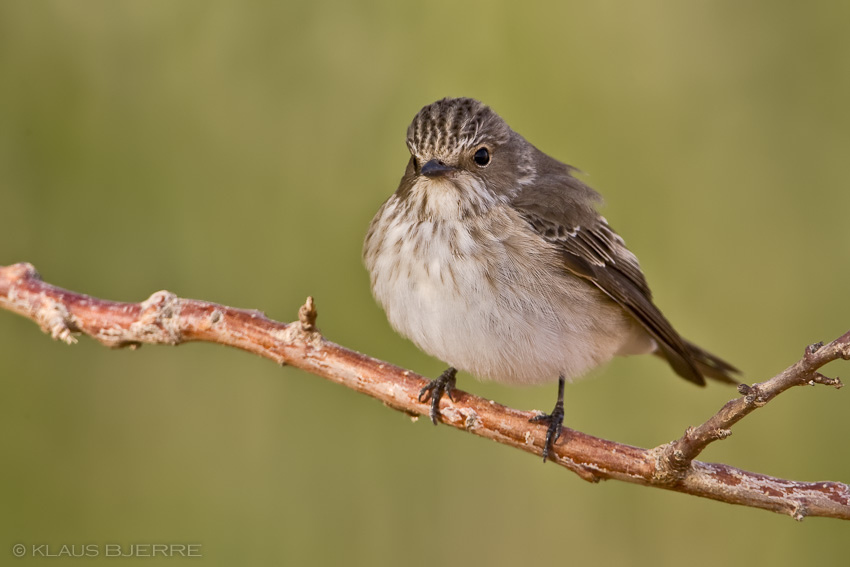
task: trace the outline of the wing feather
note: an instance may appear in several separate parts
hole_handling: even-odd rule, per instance
[[[551,188],[544,185],[540,195],[535,195],[535,187],[527,187],[519,193],[512,203],[532,228],[545,240],[557,246],[562,254],[565,269],[594,285],[635,318],[656,341],[664,356],[679,375],[697,384],[703,385],[705,381],[688,345],[654,304],[650,289],[635,256],[627,249],[623,240],[591,206],[573,202],[574,207],[544,207],[541,203],[553,194]],[[569,175],[569,186],[581,182]],[[567,186],[560,189],[566,193]]]

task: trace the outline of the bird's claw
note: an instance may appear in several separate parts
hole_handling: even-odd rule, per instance
[[[437,378],[431,381],[420,390],[418,397],[419,402],[424,402],[430,398],[430,407],[429,416],[432,422],[436,425],[438,420],[439,410],[439,403],[443,395],[447,395],[450,400],[454,401],[453,393],[456,383],[456,368],[450,367]]]
[[[534,417],[529,420],[531,422],[544,422],[548,423],[548,427],[542,456],[544,464],[547,461],[550,451],[559,438],[563,428],[564,412],[563,403],[559,400],[551,414],[541,414]]]

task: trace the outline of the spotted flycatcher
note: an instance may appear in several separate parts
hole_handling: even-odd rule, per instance
[[[619,355],[654,353],[664,358],[678,375],[701,386],[707,377],[734,384],[735,367],[683,339],[653,303],[651,293],[636,258],[595,208],[601,196],[573,175],[573,168],[547,156],[511,129],[501,117],[484,104],[470,98],[444,99],[422,108],[407,130],[407,144],[411,157],[398,188],[374,216],[362,252],[371,278],[371,290],[396,331],[413,341],[421,350],[450,364],[450,368],[420,391],[420,399],[430,396],[432,421],[436,424],[442,395],[451,396],[458,368],[483,379],[512,384],[535,384],[558,380],[558,398],[553,412],[532,419],[549,424],[543,454],[544,462],[562,430],[564,384]]]

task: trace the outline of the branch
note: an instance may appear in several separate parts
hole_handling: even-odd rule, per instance
[[[345,348],[323,338],[315,326],[316,311],[311,297],[299,311],[299,321],[287,324],[271,321],[263,313],[178,297],[162,290],[140,303],[113,302],[75,293],[44,283],[31,265],[23,263],[0,268],[0,306],[37,322],[52,337],[70,344],[76,341],[74,334],[85,333],[106,346],[135,348],[145,343],[175,345],[192,341],[205,341],[232,346],[311,372],[382,401],[385,405],[413,416],[428,415],[429,405],[418,402],[418,393],[427,380],[414,373]],[[835,482],[797,482],[749,472],[726,465],[693,460],[711,442],[728,437],[732,425],[785,390],[797,385],[822,384],[841,387],[840,381],[820,375],[816,370],[830,361],[850,358],[850,331],[828,345],[811,345],[801,360],[764,383],[738,387],[743,395],[727,403],[717,414],[676,441],[648,450],[617,443],[567,429],[549,455],[551,460],[591,482],[614,479],[792,515],[798,521],[809,515],[850,519],[850,486]],[[455,389],[453,401],[443,398],[439,409],[444,424],[541,456],[546,429],[527,423],[536,413],[515,410]]]

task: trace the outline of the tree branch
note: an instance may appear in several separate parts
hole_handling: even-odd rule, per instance
[[[263,313],[178,297],[162,290],[140,303],[113,302],[75,293],[44,283],[31,265],[23,263],[0,268],[0,306],[37,322],[52,337],[70,344],[76,342],[74,334],[85,333],[106,346],[135,348],[145,343],[175,345],[191,341],[204,341],[233,346],[302,369],[378,399],[386,405],[413,416],[428,415],[428,404],[418,402],[418,393],[427,380],[414,373],[345,348],[323,338],[315,326],[316,311],[311,297],[299,311],[299,321],[287,324],[271,321]],[[801,521],[806,515],[850,519],[850,486],[835,482],[799,482],[766,476],[725,465],[693,460],[712,442],[729,436],[732,425],[785,390],[797,385],[822,384],[840,387],[842,382],[818,374],[817,369],[834,359],[850,360],[850,331],[829,344],[811,345],[801,360],[764,383],[738,387],[743,396],[729,401],[717,414],[676,441],[648,450],[608,441],[567,428],[549,458],[591,482],[614,479],[788,514]],[[515,410],[455,389],[455,400],[443,399],[439,408],[444,424],[541,456],[546,429],[528,423],[535,413]]]

